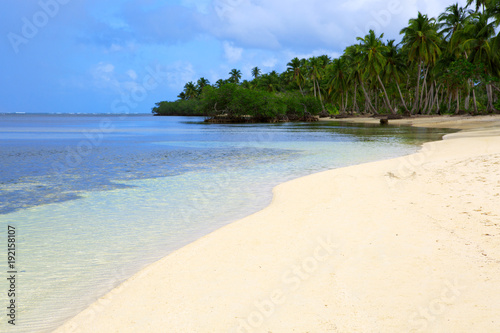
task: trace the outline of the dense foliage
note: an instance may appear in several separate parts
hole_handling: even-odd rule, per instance
[[[347,47],[339,59],[332,59],[326,55],[304,59],[293,58],[287,65],[287,70],[281,74],[274,71],[263,75],[257,66],[252,71],[253,80],[241,82],[241,71],[232,69],[227,80],[220,79],[212,86],[204,77],[196,82],[187,83],[177,102],[161,102],[153,109],[153,113],[165,115],[204,115],[214,117],[223,116],[242,120],[251,117],[260,121],[304,119],[312,115],[334,113],[352,114],[356,113],[375,114],[379,113],[409,115],[419,114],[466,113],[476,114],[497,112],[500,104],[498,98],[500,70],[500,34],[495,33],[500,21],[500,0],[469,0],[466,9],[457,4],[451,5],[436,19],[420,13],[401,30],[402,42],[397,45],[394,40],[383,41],[383,36],[371,31],[365,36],[357,38],[358,43]]]

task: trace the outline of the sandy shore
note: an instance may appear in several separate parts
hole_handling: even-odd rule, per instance
[[[471,130],[448,136],[447,140],[425,144],[419,153],[405,157],[333,170],[297,179],[275,187],[272,205],[263,210],[220,229],[177,251],[144,269],[61,327],[56,332],[424,332],[500,332],[500,135],[500,118],[453,119],[420,120],[419,125],[467,129]]]

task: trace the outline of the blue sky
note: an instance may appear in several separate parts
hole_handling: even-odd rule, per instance
[[[244,79],[251,79],[250,69],[257,66],[265,73],[274,70],[283,72],[289,59],[325,54],[334,57],[340,55],[345,47],[354,43],[356,36],[364,35],[372,28],[377,33],[385,33],[384,38],[400,40],[399,32],[418,11],[435,17],[453,2],[446,0],[351,0],[347,1],[305,0],[73,0],[26,0],[22,1],[4,1],[0,4],[1,70],[0,113],[20,112],[131,113],[149,113],[155,102],[163,100],[174,100],[186,82],[205,77],[212,83],[221,78],[227,78],[231,68],[241,69]],[[458,4],[465,5],[466,1],[462,0]]]

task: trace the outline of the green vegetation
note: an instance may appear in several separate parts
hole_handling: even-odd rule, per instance
[[[213,86],[204,78],[186,84],[177,101],[157,103],[152,112],[159,115],[205,115],[215,121],[263,121],[314,120],[316,115],[388,114],[393,115],[440,114],[444,113],[455,114],[463,113],[480,114],[499,112],[500,44],[500,33],[496,35],[496,29],[500,24],[500,0],[469,0],[466,9],[457,4],[451,5],[436,19],[420,13],[401,30],[402,42],[397,45],[394,40],[383,41],[383,35],[370,31],[366,36],[357,38],[358,43],[347,47],[339,59],[332,59],[326,55],[304,59],[293,58],[283,73],[272,72],[264,74],[257,66],[251,72],[253,79],[241,81],[241,71],[232,69],[227,80],[220,79]]]

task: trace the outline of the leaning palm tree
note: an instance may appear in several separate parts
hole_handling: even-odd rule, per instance
[[[494,76],[500,74],[498,54],[494,50],[492,46],[492,38],[495,34],[495,29],[494,22],[491,21],[489,13],[475,13],[469,23],[464,29],[463,33],[466,37],[463,43],[463,48],[469,55],[469,61],[474,64],[483,65],[486,73],[490,76]],[[489,78],[486,78],[485,83],[486,91],[488,100],[486,109],[488,113],[495,110],[493,103],[493,95],[492,84]],[[458,38],[463,36],[457,35]]]
[[[375,109],[367,92],[365,88],[365,84],[362,73],[363,73],[363,70],[361,62],[362,54],[360,48],[360,44],[347,47],[344,52],[344,57],[345,55],[347,61],[350,66],[350,72],[349,81],[355,83],[355,93],[357,89],[357,83],[360,86],[365,98],[365,110],[378,114],[377,110]],[[356,97],[354,97],[355,103],[356,101]]]
[[[403,96],[401,90],[399,83],[400,83],[402,78],[406,73],[407,68],[405,59],[403,54],[393,40],[389,40],[387,46],[386,52],[385,53],[386,65],[384,66],[383,75],[386,81],[393,80],[397,87],[401,100],[403,106],[406,114],[410,114]]]
[[[314,96],[317,97],[316,83],[320,78],[320,62],[318,58],[316,57],[312,57],[308,59],[308,63],[309,71],[308,69],[309,78],[313,84],[313,88]]]
[[[318,57],[312,57],[308,59],[308,63],[309,71],[308,70],[309,77],[313,85],[314,96],[319,98],[323,110],[325,109],[324,106],[322,97],[321,93],[321,89],[319,81],[322,79],[324,70],[323,64],[324,62],[324,58]]]
[[[404,34],[402,42],[404,46],[408,51],[408,60],[411,62],[415,62],[418,64],[417,75],[417,85],[415,91],[415,100],[411,111],[412,115],[416,111],[420,112],[420,84],[422,73],[422,66],[427,66],[426,75],[430,66],[435,64],[436,61],[441,52],[439,45],[439,40],[440,40],[434,18],[429,19],[427,15],[424,15],[419,12],[417,18],[413,18],[409,20],[409,25],[401,30],[399,34]],[[424,74],[424,84],[426,79]]]
[[[229,72],[230,78],[229,80],[233,83],[234,83],[238,84],[242,76],[241,71],[236,69],[233,69]]]
[[[385,66],[387,61],[385,55],[387,48],[382,42],[383,34],[378,37],[377,38],[373,30],[370,30],[368,34],[363,38],[357,36],[357,40],[360,41],[361,57],[361,62],[364,69],[364,73],[365,77],[368,77],[378,81],[384,94],[386,104],[392,114],[396,114],[390,103],[384,83],[381,79],[380,74]]]

